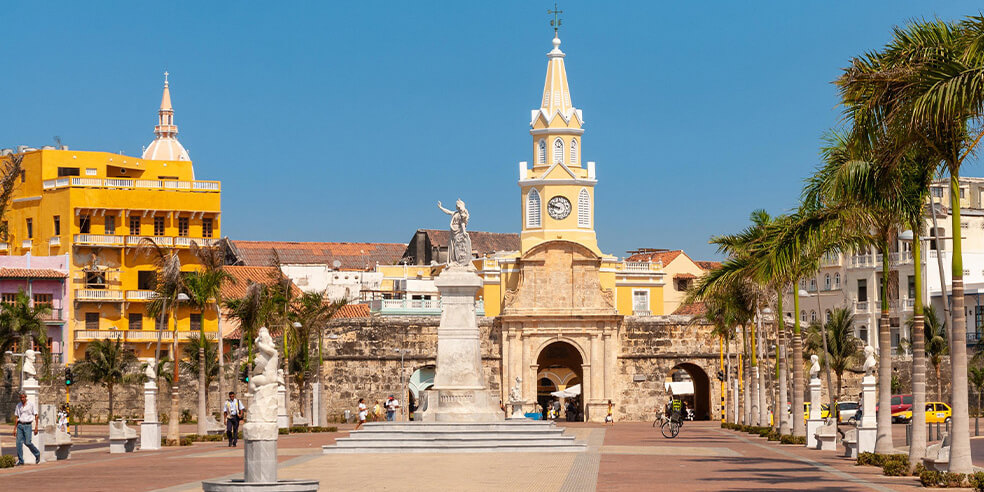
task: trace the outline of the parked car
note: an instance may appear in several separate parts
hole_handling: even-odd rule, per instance
[[[821,418],[825,419],[830,417],[830,409],[828,404],[821,404]],[[808,420],[809,416],[811,403],[806,401],[804,404],[805,413],[804,414],[804,420]]]
[[[952,410],[950,406],[942,402],[926,402],[926,423],[942,423],[949,422],[952,417]],[[909,422],[912,418],[912,411],[910,405],[910,410],[898,413],[898,420],[902,422]],[[893,414],[893,421],[896,421],[896,415]]]
[[[856,420],[856,416],[859,409],[859,402],[847,401],[842,401],[836,403],[836,414],[838,423],[847,423]]]
[[[892,422],[901,422],[902,420],[896,416],[908,411],[910,414],[914,397],[910,394],[903,395],[893,395],[891,398],[891,402]]]

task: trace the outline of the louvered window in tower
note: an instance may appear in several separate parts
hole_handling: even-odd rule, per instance
[[[536,228],[541,227],[541,207],[540,196],[536,189],[531,189],[528,194],[526,215],[527,219],[527,228]]]
[[[569,161],[571,165],[575,165],[579,162],[578,159],[578,143],[576,139],[572,139],[570,146],[570,161]]]
[[[544,164],[546,160],[546,145],[544,140],[540,140],[538,144],[537,155],[537,164]]]
[[[591,224],[591,208],[590,197],[587,189],[582,189],[579,194],[578,201],[578,227],[590,228]]]
[[[553,163],[562,163],[564,156],[564,145],[562,139],[559,138],[554,141]]]

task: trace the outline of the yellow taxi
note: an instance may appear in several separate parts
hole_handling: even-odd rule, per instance
[[[821,418],[826,419],[830,417],[830,411],[829,404],[821,404]],[[805,411],[804,416],[804,420],[808,420],[809,416],[811,403],[809,402],[804,403]]]
[[[926,423],[942,423],[949,422],[952,417],[952,408],[945,403],[941,402],[926,402]],[[893,418],[897,418],[905,422],[911,421],[912,417],[912,410],[901,412],[893,414]]]

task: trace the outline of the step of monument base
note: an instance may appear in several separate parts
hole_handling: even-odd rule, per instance
[[[522,421],[514,422],[496,422],[485,423],[410,422],[406,423],[376,423],[367,425],[363,430],[352,432],[349,437],[336,439],[336,445],[323,447],[324,454],[339,453],[436,453],[449,452],[586,452],[586,445],[563,433],[563,429],[550,422]]]

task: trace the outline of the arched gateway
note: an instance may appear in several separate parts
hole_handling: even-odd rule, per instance
[[[537,357],[538,370],[537,375],[537,402],[542,408],[546,409],[549,403],[556,398],[551,395],[552,392],[565,389],[582,384],[583,379],[582,374],[583,359],[579,350],[568,341],[554,341],[542,348]],[[578,414],[583,413],[583,408],[578,404]],[[573,398],[574,403],[582,402],[581,398]]]

